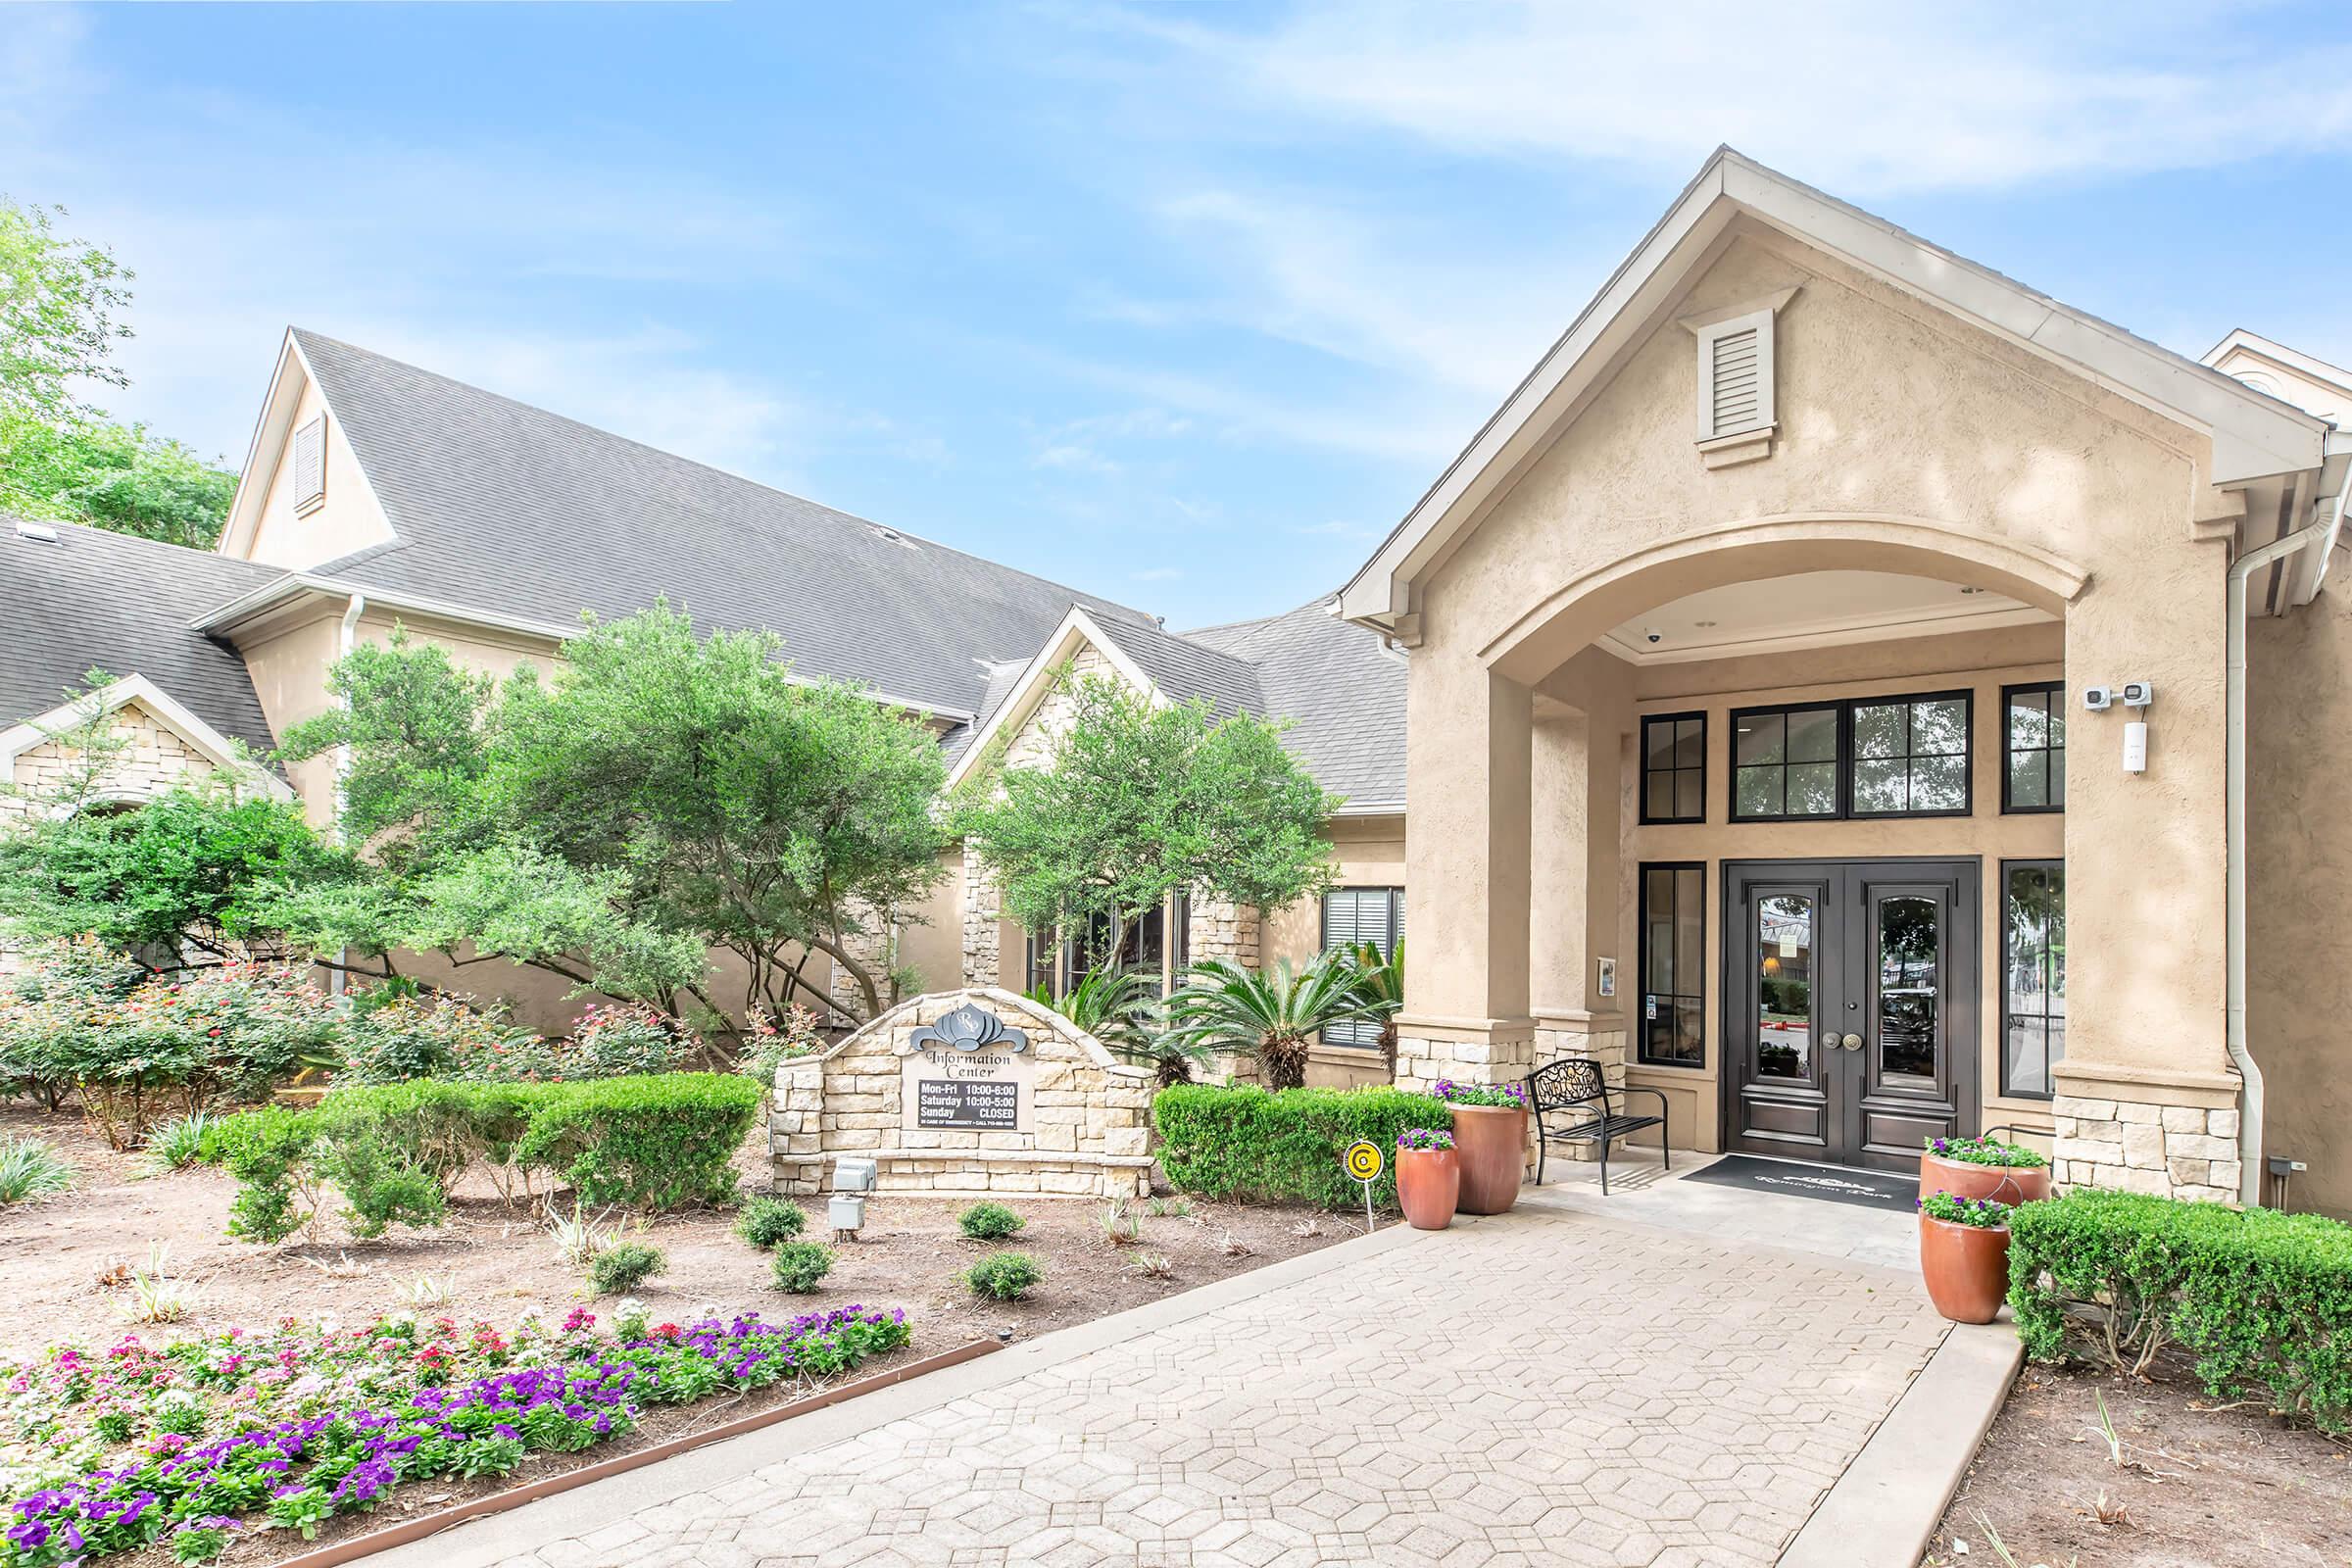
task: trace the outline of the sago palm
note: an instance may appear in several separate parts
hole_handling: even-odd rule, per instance
[[[1269,1089],[1301,1087],[1309,1049],[1315,1036],[1329,1026],[1373,1016],[1373,1004],[1362,994],[1358,972],[1345,955],[1333,952],[1297,970],[1286,960],[1270,972],[1245,969],[1220,959],[1204,959],[1194,966],[1187,983],[1168,1000],[1169,1036],[1193,1049],[1253,1056]]]
[[[1030,1001],[1057,1012],[1126,1059],[1155,1068],[1160,1087],[1190,1081],[1193,1067],[1206,1060],[1208,1054],[1170,1040],[1158,1029],[1156,977],[1142,971],[1113,968],[1089,972],[1064,995],[1056,999],[1043,982],[1026,994]]]
[[[1399,939],[1385,956],[1375,943],[1360,943],[1346,951],[1348,958],[1357,973],[1357,992],[1370,1008],[1369,1016],[1378,1020],[1380,1031],[1378,1045],[1392,1080],[1395,1075],[1397,1034],[1396,1017],[1403,1004],[1404,965],[1404,943]]]

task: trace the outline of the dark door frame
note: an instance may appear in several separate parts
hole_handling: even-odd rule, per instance
[[[1734,893],[1740,879],[1769,882],[1781,871],[1788,883],[1821,885],[1825,896],[1848,884],[1844,872],[1859,872],[1851,884],[1859,893],[1851,908],[1839,907],[1837,952],[1817,947],[1817,961],[1838,978],[1846,1000],[1864,1003],[1852,1015],[1874,1015],[1876,978],[1867,961],[1870,924],[1861,917],[1870,906],[1874,889],[1901,894],[1903,868],[1920,868],[1919,885],[1949,887],[1954,924],[1945,941],[1941,1073],[1949,1087],[1951,1127],[1960,1136],[1975,1134],[1982,1111],[1984,857],[1979,855],[1885,857],[1821,857],[1723,859],[1719,870],[1718,1057],[1718,1147],[1730,1152],[1743,1147],[1738,1114],[1749,1068],[1741,1045],[1751,1020],[1742,1016],[1753,977],[1745,972],[1751,922]],[[1865,1021],[1866,1046],[1858,1074],[1845,1069],[1853,1091],[1824,1108],[1825,1148],[1811,1157],[1891,1168],[1909,1160],[1908,1149],[1869,1148],[1874,1113],[1898,1124],[1905,1108],[1901,1096],[1881,1091],[1875,1021]],[[1835,1031],[1816,1009],[1815,1057],[1826,1067],[1830,1061],[1825,1040],[1848,1031],[1842,1023]],[[1792,1144],[1784,1157],[1807,1158],[1805,1150]]]

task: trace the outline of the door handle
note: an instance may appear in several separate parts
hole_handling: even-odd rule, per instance
[[[1850,1051],[1862,1049],[1864,1042],[1860,1034],[1848,1033],[1841,1037],[1838,1043],[1843,1049]]]

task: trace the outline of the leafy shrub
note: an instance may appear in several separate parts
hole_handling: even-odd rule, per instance
[[[135,1146],[155,1120],[171,1110],[193,1111],[217,1101],[254,1102],[266,1099],[276,1081],[308,1062],[331,1060],[339,1020],[323,995],[294,966],[236,962],[133,981],[137,967],[85,940],[52,945],[34,954],[31,971],[16,980],[0,1027],[0,1071],[55,1104],[70,1087],[90,1122],[118,1151]]]
[[[1023,1251],[1008,1250],[992,1253],[964,1271],[961,1277],[975,1295],[998,1300],[1019,1299],[1044,1279],[1044,1269],[1033,1256]]]
[[[966,1239],[985,1242],[1004,1240],[1016,1234],[1025,1227],[1026,1220],[1007,1205],[984,1200],[969,1206],[959,1214],[957,1221],[959,1230]]]
[[[746,1022],[743,1051],[738,1060],[737,1070],[766,1088],[773,1088],[778,1069],[787,1060],[821,1051],[826,1043],[820,1031],[817,1013],[797,1004],[787,1008],[781,1019],[773,1018],[762,1009],[755,1008]]]
[[[1178,1086],[1161,1091],[1153,1100],[1153,1118],[1163,1143],[1159,1161],[1172,1186],[1207,1198],[1239,1198],[1250,1200],[1303,1200],[1336,1210],[1362,1203],[1361,1187],[1341,1168],[1342,1151],[1360,1138],[1391,1148],[1407,1129],[1450,1130],[1452,1112],[1441,1101],[1385,1087],[1350,1090],[1294,1089],[1271,1092],[1254,1087]],[[1392,1207],[1396,1201],[1393,1168],[1375,1186],[1376,1200]]]
[[[224,1165],[242,1186],[232,1204],[231,1235],[277,1242],[314,1221],[324,1186],[340,1189],[355,1233],[374,1236],[388,1224],[427,1225],[441,1218],[450,1187],[467,1168],[486,1168],[511,1202],[530,1196],[533,1175],[573,1186],[577,1206],[625,1205],[664,1210],[695,1201],[724,1201],[734,1193],[732,1158],[755,1120],[764,1096],[756,1084],[729,1074],[671,1074],[575,1084],[462,1083],[429,1080],[334,1090],[308,1111],[270,1106],[225,1118],[205,1138],[205,1156]]]
[[[588,1264],[587,1277],[592,1290],[599,1295],[622,1295],[634,1290],[646,1280],[666,1270],[666,1259],[659,1250],[641,1243],[622,1243],[594,1253]]]
[[[2021,1205],[2010,1217],[2010,1302],[2029,1354],[2049,1361],[2083,1348],[2112,1366],[2142,1371],[2168,1343],[2188,1350],[2208,1395],[2223,1400],[2260,1399],[2334,1433],[2352,1430],[2352,1227],[2321,1216],[2253,1210],[2115,1192],[2080,1190],[2057,1200]]]
[[[502,1008],[483,1009],[454,996],[377,991],[359,996],[342,1032],[343,1064],[335,1077],[339,1085],[390,1084],[427,1078],[494,1078],[506,1075],[489,1069],[511,1049],[519,1049],[538,1037],[508,1025]]]
[[[735,1231],[740,1238],[754,1247],[771,1249],[791,1241],[802,1233],[807,1224],[807,1214],[797,1203],[781,1199],[760,1197],[748,1203],[736,1222]]]
[[[2001,1229],[2007,1226],[2013,1207],[1992,1200],[1957,1197],[1949,1193],[1937,1191],[1918,1199],[1918,1209],[1927,1217],[1940,1222],[1984,1229]]]
[[[778,1290],[795,1294],[809,1294],[816,1290],[819,1282],[830,1272],[834,1261],[833,1250],[819,1244],[805,1242],[788,1242],[776,1248],[772,1267],[773,1282]]]
[[[74,1180],[74,1168],[51,1146],[37,1139],[13,1138],[0,1142],[0,1205],[51,1196],[70,1190]]]
[[[549,1086],[542,1090],[514,1152],[516,1161],[559,1172],[584,1202],[671,1209],[692,1201],[725,1202],[735,1195],[733,1157],[763,1107],[766,1092],[747,1079],[731,1074],[668,1074]]]

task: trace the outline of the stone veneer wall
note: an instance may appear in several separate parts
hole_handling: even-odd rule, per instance
[[[104,799],[147,800],[185,780],[210,775],[214,766],[140,703],[130,702],[114,713],[113,730],[127,744],[103,776],[99,788]],[[35,809],[39,796],[62,785],[76,765],[78,754],[58,741],[48,740],[22,753],[15,760],[11,781],[18,793],[0,795],[0,816],[26,814]]]
[[[2237,1202],[2242,1169],[2237,1141],[2241,1114],[2234,1108],[2059,1094],[2052,1102],[2055,1124],[2054,1176],[2059,1185],[2118,1189],[2186,1199]]]
[[[910,999],[823,1053],[784,1062],[778,1069],[771,1102],[770,1149],[774,1191],[811,1197],[827,1190],[832,1160],[840,1154],[861,1154],[877,1160],[880,1191],[956,1198],[1016,1194],[1131,1199],[1149,1194],[1151,1070],[1119,1062],[1103,1046],[1057,1015],[1001,988],[974,987]],[[1036,1062],[1033,1132],[903,1128],[902,1090],[911,1035],[965,1003],[974,1003],[1027,1033]]]

